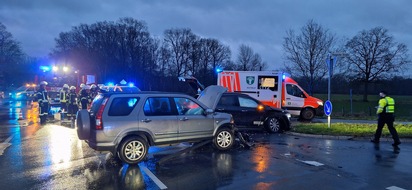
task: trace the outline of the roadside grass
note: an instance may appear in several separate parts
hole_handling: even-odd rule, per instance
[[[329,129],[327,123],[300,123],[292,126],[291,132],[310,134],[321,135],[343,136],[364,137],[372,137],[375,132],[376,128],[376,124],[364,124],[342,123],[333,123]],[[412,124],[396,124],[395,122],[395,127],[398,133],[400,138],[412,138]],[[390,138],[391,136],[385,124],[385,126],[382,133],[382,137]]]
[[[352,102],[349,94],[331,94],[331,101],[333,106],[332,117],[336,118],[349,119],[364,119],[369,120],[376,119],[376,111],[375,107],[377,106],[379,98],[378,95],[368,95],[368,102],[365,102],[362,100],[363,96],[361,95],[352,95]],[[390,97],[395,98],[395,115],[397,121],[412,121],[412,96],[399,96],[395,95]],[[323,100],[327,100],[327,94],[314,94],[314,96],[319,98]]]

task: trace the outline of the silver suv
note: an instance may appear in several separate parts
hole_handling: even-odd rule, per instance
[[[204,140],[213,140],[213,145],[220,150],[226,150],[231,148],[234,143],[234,122],[231,114],[214,112],[214,107],[217,103],[216,93],[212,89],[208,94],[204,94],[202,102],[188,95],[176,93],[148,92],[124,93],[104,93],[100,94],[94,99],[90,110],[80,110],[77,114],[76,122],[78,135],[79,139],[84,140],[93,149],[100,151],[109,151],[116,155],[124,162],[130,164],[136,164],[144,159],[147,155],[149,146],[153,146],[165,144],[171,144],[183,142],[196,142]]]

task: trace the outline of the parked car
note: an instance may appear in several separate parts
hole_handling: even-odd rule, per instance
[[[134,86],[125,86],[117,85],[109,86],[99,85],[100,91],[103,92],[118,92],[131,93],[135,93],[141,91],[138,87]]]
[[[90,111],[84,110],[80,110],[77,114],[76,120],[77,132],[79,139],[84,140],[92,149],[100,151],[109,151],[116,155],[124,162],[130,164],[136,164],[146,158],[149,146],[153,146],[165,144],[171,144],[183,142],[196,142],[204,140],[212,140],[214,146],[219,150],[228,150],[233,146],[235,129],[233,118],[230,114],[224,113],[215,113],[212,106],[217,104],[212,90],[209,94],[204,95],[205,100],[202,102],[188,95],[179,93],[143,92],[131,93],[119,93],[111,92],[98,94],[93,101],[91,107]]]
[[[290,130],[290,120],[291,114],[286,111],[281,109],[275,108],[265,105],[259,101],[245,94],[233,92],[226,92],[226,87],[216,86],[222,88],[221,90],[222,94],[215,97],[220,97],[217,105],[215,111],[220,112],[231,113],[235,121],[236,126],[239,130],[262,129],[266,129],[268,132],[273,133]]]
[[[34,95],[36,91],[36,84],[26,84],[26,85],[18,87],[17,89],[10,91],[9,96],[10,99],[13,100],[32,100]]]

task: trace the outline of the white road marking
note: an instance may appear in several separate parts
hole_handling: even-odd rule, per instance
[[[3,155],[5,149],[11,145],[9,142],[10,142],[10,140],[14,137],[12,136],[11,136],[7,138],[4,142],[0,144],[0,156]]]
[[[167,189],[167,187],[152,173],[147,167],[143,166],[142,165],[142,170],[153,180],[160,189]]]
[[[300,161],[306,164],[314,166],[323,166],[324,164],[314,161],[309,161],[297,160]]]
[[[393,186],[392,186],[390,187],[385,188],[388,190],[407,190],[399,187]]]

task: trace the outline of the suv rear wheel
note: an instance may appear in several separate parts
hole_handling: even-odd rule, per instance
[[[120,146],[120,148],[118,152],[119,158],[124,162],[130,164],[136,164],[143,160],[146,156],[148,151],[148,142],[141,137],[135,136],[133,137],[129,137],[124,140]]]
[[[281,127],[280,125],[280,121],[276,118],[272,117],[269,117],[266,122],[266,130],[271,133],[276,133],[280,131]]]
[[[213,141],[214,146],[218,149],[221,150],[227,150],[231,148],[233,146],[234,142],[234,134],[231,130],[227,128],[222,128],[224,129],[221,129],[217,132]]]
[[[89,114],[87,110],[80,110],[77,112],[76,119],[77,132],[79,139],[84,140],[89,138],[90,134],[90,118]]]

